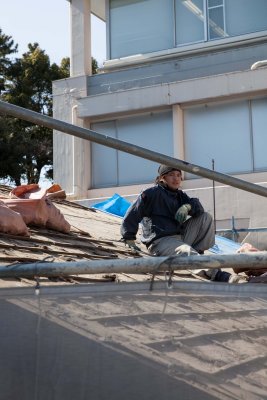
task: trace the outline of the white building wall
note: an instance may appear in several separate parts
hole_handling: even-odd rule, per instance
[[[196,105],[231,101],[236,102],[245,101],[249,99],[267,96],[267,68],[251,71],[245,68],[236,71],[169,82],[163,82],[115,91],[107,91],[100,94],[92,95],[88,91],[86,76],[91,74],[90,33],[90,8],[91,2],[87,0],[72,0],[72,10],[71,14],[72,26],[72,39],[71,72],[73,79],[54,82],[54,117],[86,127],[90,127],[94,123],[120,118],[127,118],[149,111],[157,111],[172,107],[173,113],[173,156],[184,160],[186,152],[184,117],[185,110]],[[131,185],[93,189],[91,179],[91,150],[90,143],[79,139],[74,139],[64,134],[55,132],[54,139],[54,164],[55,178],[73,198],[89,198],[91,202],[102,197],[106,198],[112,196],[115,191],[122,196],[133,198],[144,188],[152,184],[152,180],[143,185]],[[267,225],[259,216],[265,208],[265,198],[247,193],[237,189],[220,185],[216,186],[216,198],[217,220],[224,221],[230,219],[232,215],[241,220],[257,221]],[[212,199],[212,182],[199,178],[184,181],[183,186],[189,195],[199,197],[206,209],[212,212],[213,208]],[[138,69],[138,63],[153,62],[153,54],[143,55],[123,60],[111,61],[106,63],[106,71],[116,68],[127,68],[133,62]],[[251,36],[235,39],[224,44],[222,40],[211,42],[204,44],[206,54],[216,48],[238,46],[238,39],[241,46],[245,41],[258,40],[256,34]],[[254,174],[238,175],[239,178],[266,185],[267,179],[267,172]],[[180,52],[176,49],[171,49],[158,55],[154,60],[169,59]],[[201,48],[202,44],[187,47],[187,52],[193,57]],[[259,40],[264,40],[264,33]]]
[[[92,71],[91,62],[91,0],[71,0],[71,47],[70,68],[70,72],[71,76],[76,76],[91,75]]]
[[[200,104],[209,101],[220,101],[233,98],[237,98],[267,94],[267,69],[261,69],[253,71],[247,71],[235,72],[213,76],[199,78],[170,83],[165,83],[141,88],[131,89],[110,93],[86,97],[78,100],[78,114],[80,118],[84,118],[89,117],[94,119],[98,117],[105,118],[118,115],[125,113],[136,112],[140,110],[158,108],[177,104],[182,105],[187,105]]]
[[[70,79],[53,82],[53,117],[83,127],[88,127],[88,122],[84,119],[79,118],[77,111],[78,110],[77,99],[87,96],[87,75],[91,75],[92,71],[91,54],[91,0],[72,0],[70,10],[71,36]],[[90,142],[55,131],[54,132],[53,142],[54,152],[54,181],[58,183],[63,187],[70,198],[87,197],[87,190],[90,186]],[[93,2],[93,7],[103,14],[103,1],[99,7]]]
[[[87,191],[90,186],[90,142],[82,139],[80,139],[54,130],[53,141],[53,149],[54,181],[62,186],[70,198],[74,198],[87,197]],[[62,80],[54,82],[53,87],[54,105],[53,118],[71,123],[79,126],[86,127],[87,121],[77,117],[77,101],[76,99],[86,95],[86,76]]]

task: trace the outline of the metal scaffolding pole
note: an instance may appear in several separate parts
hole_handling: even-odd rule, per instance
[[[18,118],[59,131],[112,148],[132,154],[136,156],[156,162],[160,164],[166,164],[184,171],[228,185],[262,196],[267,197],[267,188],[221,173],[193,164],[164,155],[160,153],[149,150],[145,148],[122,141],[78,126],[43,115],[38,113],[15,105],[0,101],[0,113],[6,114]]]
[[[218,255],[196,255],[185,257],[180,256],[160,257],[145,257],[115,260],[115,259],[72,262],[64,262],[60,263],[54,262],[39,262],[27,264],[26,263],[13,265],[0,266],[0,278],[15,277],[33,277],[37,276],[50,277],[69,275],[94,274],[131,273],[131,274],[140,273],[155,273],[173,270],[185,270],[226,268],[241,267],[249,270],[256,269],[267,269],[267,252],[254,252],[252,253]]]

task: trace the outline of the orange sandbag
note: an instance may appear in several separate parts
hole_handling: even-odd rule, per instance
[[[15,188],[10,192],[11,199],[5,200],[6,204],[15,211],[21,214],[26,224],[29,225],[44,226],[51,229],[65,233],[70,233],[70,225],[61,213],[47,196],[48,190],[51,190],[51,194],[56,194],[61,189],[59,185],[54,185],[49,189],[41,189],[38,184],[30,184],[28,185],[22,185]]]
[[[58,184],[53,184],[52,186],[47,189],[47,193],[46,196],[50,198],[59,199],[66,199],[66,194],[65,190],[62,190],[61,186]]]
[[[46,203],[44,198],[42,199],[23,199],[19,198],[17,199],[2,199],[5,204],[12,210],[22,215],[22,217],[26,225],[45,226],[48,219],[48,211]]]
[[[52,193],[57,192],[62,190],[61,186],[58,184],[53,184],[52,186],[47,189],[48,194],[49,193]]]
[[[15,235],[30,236],[29,231],[21,215],[13,210],[8,208],[3,201],[0,200],[0,232],[6,233],[8,234]]]
[[[32,199],[40,199],[45,197],[46,195],[47,190],[45,189],[40,188],[38,184],[30,184],[26,185],[22,185],[15,188],[9,193],[9,197],[12,198]]]
[[[55,230],[61,232],[65,233],[69,233],[70,231],[70,225],[66,220],[63,215],[57,207],[53,204],[49,198],[48,199],[47,197],[46,202],[48,213],[48,219],[46,225],[47,228]]]
[[[15,188],[10,192],[9,197],[12,198],[4,201],[7,206],[15,211],[20,213],[26,225],[45,226],[48,218],[48,212],[45,200],[46,193],[46,189],[41,189],[38,184],[30,184],[26,185],[22,185]]]
[[[241,247],[237,250],[237,253],[255,252],[261,251],[260,250],[256,248],[252,245],[249,243],[243,243]]]
[[[243,272],[248,276],[259,276],[267,272],[267,269],[256,269],[250,270],[248,265],[248,267],[234,267],[233,269],[236,274]],[[244,243],[240,248],[237,252],[238,253],[258,252],[261,251],[252,245],[249,243]]]

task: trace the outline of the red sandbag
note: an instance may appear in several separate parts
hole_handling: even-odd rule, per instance
[[[9,197],[12,198],[31,199],[41,199],[46,197],[46,194],[47,190],[45,189],[40,188],[38,184],[30,184],[26,185],[22,185],[15,188],[9,193]]]
[[[57,199],[66,199],[66,194],[65,190],[62,190],[61,186],[57,184],[53,184],[50,188],[47,189],[47,193],[46,196],[50,198]]]
[[[6,233],[8,234],[15,235],[30,236],[29,231],[21,215],[13,210],[8,208],[3,201],[0,200],[0,232]]]
[[[65,219],[62,213],[56,207],[47,196],[48,189],[41,189],[38,184],[30,184],[28,185],[22,185],[15,188],[10,192],[11,199],[6,202],[8,206],[21,214],[26,224],[29,225],[45,226],[48,228],[65,233],[70,233],[70,224]],[[50,188],[52,193],[58,191],[60,187],[59,185],[54,185]]]
[[[23,199],[20,198],[16,199],[2,199],[3,202],[12,210],[22,215],[22,217],[26,225],[45,226],[48,219],[48,211],[45,199]]]
[[[57,207],[53,204],[49,198],[48,199],[47,197],[46,202],[48,213],[48,219],[46,225],[47,228],[51,229],[65,233],[69,233],[71,228],[70,224],[66,221],[63,215]]]
[[[58,184],[54,184],[48,188],[47,191],[48,193],[52,193],[57,192],[62,190],[61,186]]]
[[[255,269],[251,270],[250,271],[249,266],[245,267],[239,267],[241,268],[235,267],[233,269],[236,274],[243,272],[248,276],[259,276],[267,272],[267,269]],[[259,252],[259,250],[252,245],[248,243],[244,243],[237,252],[238,253]]]

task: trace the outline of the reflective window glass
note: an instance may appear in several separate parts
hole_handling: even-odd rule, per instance
[[[267,0],[225,0],[225,11],[226,29],[226,33],[230,36],[235,36],[243,34],[256,32],[258,31],[267,30]]]
[[[208,26],[209,38],[210,40],[224,37],[225,35],[224,26],[224,22],[223,7],[217,7],[215,8],[209,9],[208,14]]]
[[[93,124],[92,129],[97,132],[102,133],[108,136],[115,137],[126,142],[140,146],[166,155],[173,156],[173,134],[172,111],[163,111],[165,112],[152,113],[120,119],[113,121],[102,122]],[[154,162],[120,151],[113,149],[92,142],[92,183],[94,188],[146,183],[153,182],[157,173],[158,164]]]
[[[266,128],[267,124],[267,98],[259,99],[251,101],[252,119],[253,143],[254,161],[254,167],[256,170],[265,169],[266,171],[267,165],[267,159],[266,155],[267,143],[267,132]]]
[[[115,59],[132,55],[141,54],[175,47],[174,46],[173,4],[173,0],[137,0],[133,1],[125,0],[110,0],[110,48],[111,58]]]
[[[197,42],[204,41],[205,37],[204,28],[205,24],[204,5],[203,0],[176,0],[175,4],[176,36],[176,44],[177,46],[185,44]]]
[[[185,158],[188,162],[202,166],[202,167],[211,168],[213,158],[215,162],[215,169],[220,172],[227,173],[243,173],[253,171],[252,159],[249,108],[248,102],[242,100],[242,102],[219,105],[206,105],[185,110],[184,118],[185,134]],[[187,174],[186,177],[189,178],[193,175]]]

